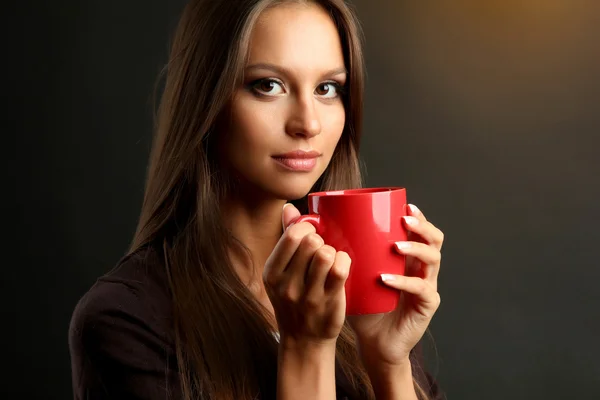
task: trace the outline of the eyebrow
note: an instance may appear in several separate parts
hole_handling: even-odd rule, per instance
[[[251,70],[256,69],[267,70],[275,72],[284,75],[290,76],[292,75],[291,71],[286,68],[278,66],[273,64],[263,63],[256,63],[258,64],[253,64],[246,67],[246,70]],[[347,69],[344,67],[340,67],[324,72],[321,76],[332,76],[344,74],[347,74]]]

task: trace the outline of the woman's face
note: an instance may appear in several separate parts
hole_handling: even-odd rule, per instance
[[[240,179],[244,190],[261,196],[289,200],[304,197],[327,167],[342,133],[345,122],[345,111],[342,98],[346,77],[343,53],[338,31],[327,13],[315,4],[298,4],[290,3],[269,9],[262,14],[252,33],[248,61],[244,74],[244,84],[237,91],[231,104],[231,116],[221,145],[229,166]]]

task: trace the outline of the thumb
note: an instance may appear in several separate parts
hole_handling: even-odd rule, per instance
[[[282,224],[284,231],[296,220],[302,215],[297,208],[291,203],[287,203],[283,206],[282,215]]]

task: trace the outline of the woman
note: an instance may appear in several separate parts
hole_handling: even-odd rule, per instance
[[[292,223],[305,210],[308,191],[360,187],[360,176],[357,156],[362,115],[363,63],[357,20],[342,0],[298,1],[250,0],[192,0],[185,9],[173,42],[141,216],[131,250],[113,271],[101,278],[80,301],[74,313],[70,334],[75,399],[257,399],[373,399],[433,399],[439,394],[420,367],[414,350],[438,306],[437,281],[443,235],[413,206],[406,221],[413,240],[397,247],[407,257],[412,277],[393,277],[385,283],[405,294],[397,310],[388,314],[361,316],[345,321],[344,283],[352,263],[347,254],[326,246],[309,223]]]

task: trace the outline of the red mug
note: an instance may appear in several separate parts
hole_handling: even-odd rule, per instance
[[[308,194],[309,215],[302,215],[296,222],[310,222],[326,243],[339,251],[346,251],[352,260],[349,276],[345,284],[346,302],[346,315],[374,314],[390,312],[396,308],[400,295],[399,291],[386,286],[381,281],[380,274],[392,274],[403,275],[405,271],[405,257],[394,250],[394,242],[407,240],[407,232],[402,223],[402,217],[406,215],[406,189],[397,187],[385,187],[319,192]]]

